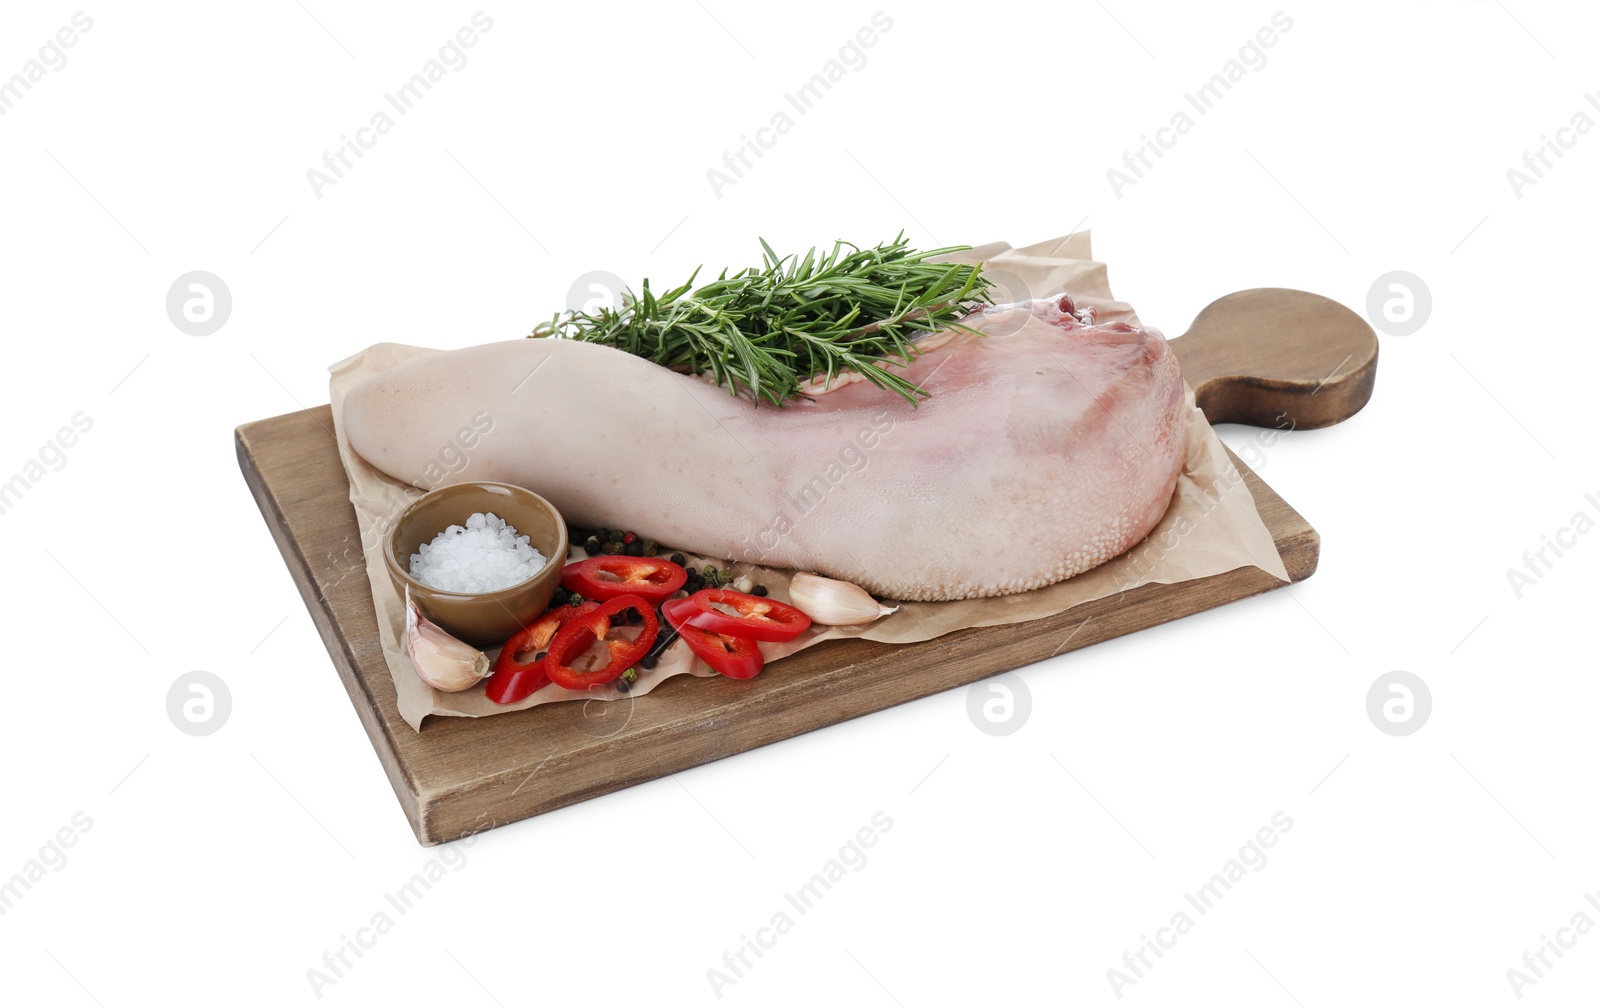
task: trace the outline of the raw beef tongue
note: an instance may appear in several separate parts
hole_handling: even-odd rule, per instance
[[[493,424],[445,483],[484,479],[521,484],[549,498],[576,527],[622,527],[696,553],[847,578],[889,598],[934,601],[1011,594],[1057,582],[1110,560],[1142,539],[1164,515],[1181,468],[1185,445],[1183,387],[1177,362],[1159,332],[1122,322],[1098,324],[1063,294],[989,309],[966,320],[983,335],[946,331],[926,336],[904,376],[931,393],[916,406],[864,381],[836,383],[832,389],[779,410],[612,348],[560,339],[524,339],[432,354],[403,363],[351,389],[342,418],[352,448],[378,470],[420,487],[440,484],[425,476],[440,450],[481,413]]]

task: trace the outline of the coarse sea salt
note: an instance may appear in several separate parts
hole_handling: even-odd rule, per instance
[[[473,513],[463,525],[452,525],[410,557],[409,570],[413,577],[436,590],[466,593],[491,592],[514,586],[536,575],[547,563],[544,554],[529,545],[531,538],[492,513]]]

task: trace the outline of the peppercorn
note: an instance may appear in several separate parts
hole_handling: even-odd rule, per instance
[[[720,571],[713,565],[709,564],[703,569],[704,580],[706,584],[714,587],[718,585]]]
[[[567,604],[566,591],[558,586],[553,594],[550,602],[548,608],[554,609]]]
[[[616,687],[619,692],[628,693],[631,688],[630,682],[625,678],[618,678],[615,682]]]
[[[632,624],[642,624],[644,620],[643,614],[636,608],[631,607],[624,611],[627,623]]]
[[[635,532],[631,531],[628,531],[623,534],[622,540],[624,544],[632,545],[639,538]]]
[[[624,534],[622,530],[611,529],[606,531],[606,540],[613,543],[619,543],[623,542]]]
[[[757,585],[752,589],[750,594],[760,597],[764,597],[768,595],[768,590],[766,586],[762,585]]]
[[[601,541],[595,536],[590,536],[583,542],[583,548],[586,554],[590,556],[598,555],[601,551],[602,547]]]
[[[669,558],[671,562],[681,566],[687,566],[687,559],[683,553],[679,552],[674,552]]]
[[[624,552],[627,556],[642,557],[644,552],[642,543],[636,541],[625,545]]]
[[[621,553],[623,548],[619,541],[609,541],[604,544],[603,552],[608,555],[616,555]]]
[[[639,665],[647,670],[651,670],[655,668],[658,662],[657,656],[648,655],[640,659]]]
[[[574,606],[579,606],[584,600],[580,593],[572,592],[568,598],[567,604]]]
[[[653,661],[657,660],[672,644],[678,640],[680,635],[678,630],[669,625],[662,629],[656,640],[647,652],[641,662],[646,660]]]
[[[643,555],[649,557],[656,557],[659,551],[659,547],[656,541],[652,539],[645,539],[643,542]]]

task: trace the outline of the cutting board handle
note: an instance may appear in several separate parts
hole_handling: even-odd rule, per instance
[[[1203,308],[1185,335],[1170,342],[1198,404],[1212,424],[1238,423],[1270,428],[1313,429],[1338,423],[1357,413],[1371,398],[1379,345],[1374,331],[1359,315],[1335,301],[1304,291],[1264,287],[1230,294]]]

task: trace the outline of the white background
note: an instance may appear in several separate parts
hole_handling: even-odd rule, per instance
[[[451,73],[319,199],[306,174],[480,10],[470,4],[274,2],[89,7],[93,28],[1,118],[0,291],[6,358],[0,480],[22,470],[79,410],[94,426],[1,520],[10,637],[0,880],[20,870],[80,811],[93,825],[0,920],[0,968],[7,1004],[312,1004],[312,970],[442,850],[418,847],[237,469],[232,427],[326,401],[326,365],[380,339],[452,347],[524,335],[590,269],[674,280],[696,265],[752,262],[758,234],[782,249],[908,233],[919,245],[1036,241],[1088,226],[1117,294],[1173,336],[1214,297],[1256,285],[1310,289],[1361,310],[1376,277],[1407,269],[1432,290],[1432,317],[1411,336],[1383,336],[1375,399],[1347,424],[1282,438],[1258,469],[1323,535],[1321,570],[1305,584],[1024,669],[1032,715],[1006,738],[978,731],[958,690],[487,833],[319,999],[331,1004],[713,1004],[712,970],[880,810],[893,820],[867,859],[720,995],[729,1004],[1112,1004],[1108,973],[1280,810],[1294,825],[1251,873],[1120,998],[1143,1005],[1512,1004],[1507,970],[1573,919],[1599,884],[1593,629],[1600,536],[1586,536],[1518,599],[1506,575],[1600,494],[1593,442],[1597,130],[1518,195],[1506,174],[1600,92],[1592,9],[1530,0],[1285,6],[1293,30],[1140,181],[1116,194],[1105,174],[1272,19],[1275,3],[1137,5],[1127,0],[884,6],[893,28],[741,181],[716,195],[705,174],[871,19],[876,4],[743,5],[730,0],[484,8],[494,25]],[[197,268],[223,277],[235,300],[229,322],[206,338],[178,332],[163,307],[172,280]],[[197,668],[229,684],[233,714],[217,734],[190,738],[167,720],[167,687]],[[1365,713],[1369,685],[1402,668],[1431,687],[1433,716],[1409,738],[1381,734]],[[0,14],[0,78],[19,71],[79,8],[45,1]],[[1529,1004],[1574,1004],[1600,987],[1600,937],[1585,935],[1522,996]]]

